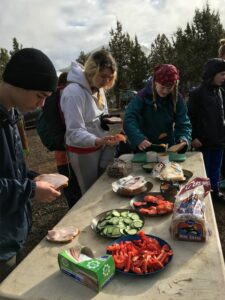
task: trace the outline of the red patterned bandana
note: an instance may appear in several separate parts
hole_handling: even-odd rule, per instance
[[[175,84],[179,78],[179,72],[175,66],[171,64],[163,64],[161,65],[157,65],[154,69],[154,80],[164,86],[171,86]]]

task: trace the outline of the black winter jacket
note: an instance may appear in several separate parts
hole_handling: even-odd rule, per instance
[[[0,260],[6,260],[17,254],[24,244],[31,226],[32,216],[30,199],[34,196],[35,188],[35,184],[33,180],[33,175],[29,174],[26,169],[21,142],[17,126],[16,124],[19,118],[19,113],[14,109],[9,112],[0,105]]]
[[[198,138],[203,145],[203,148],[212,148],[210,149],[225,148],[225,130],[224,119],[225,97],[224,93],[222,89],[218,87],[210,85],[209,83],[203,82],[202,84],[191,92],[188,104],[188,109],[189,115],[192,125],[192,139]]]

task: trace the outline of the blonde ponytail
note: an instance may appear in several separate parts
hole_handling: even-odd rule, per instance
[[[219,44],[220,42],[220,48],[219,46],[218,53],[219,57],[224,59],[225,57],[225,38],[221,39],[220,38]]]

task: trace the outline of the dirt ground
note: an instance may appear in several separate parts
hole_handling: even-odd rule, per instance
[[[65,214],[68,210],[67,203],[63,195],[54,202],[50,204],[39,204],[36,202],[33,203],[33,225],[25,248],[21,256],[21,260],[39,243],[42,238],[44,238],[48,230],[52,228]],[[56,172],[56,168],[53,153],[47,151],[45,147],[42,145],[38,136],[35,129],[27,131],[28,138],[30,149],[30,153],[27,159],[27,163],[29,168],[40,173],[49,173]],[[217,203],[214,207],[218,228],[223,251],[224,256],[225,258],[225,206]]]

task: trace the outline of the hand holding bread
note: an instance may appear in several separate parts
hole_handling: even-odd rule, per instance
[[[36,186],[34,198],[38,201],[43,203],[48,202],[46,203],[50,203],[62,194],[58,191],[62,188],[66,187],[68,184],[68,179],[67,177],[60,174],[41,174],[34,179],[35,181]]]
[[[49,183],[57,190],[68,186],[68,177],[65,176],[57,173],[54,173],[50,174],[42,174],[36,177],[35,180],[36,181],[44,181]]]

